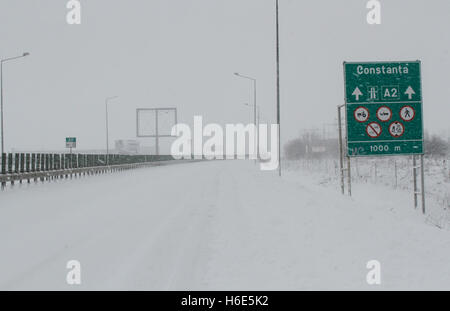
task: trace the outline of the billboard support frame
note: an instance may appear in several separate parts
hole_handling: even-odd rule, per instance
[[[155,138],[155,154],[158,155],[160,154],[159,149],[159,144],[160,138],[164,138],[173,137],[172,135],[160,135],[159,132],[159,126],[158,115],[160,111],[173,111],[174,113],[174,124],[176,125],[178,122],[177,112],[177,108],[173,107],[169,107],[165,108],[159,107],[161,108],[137,108],[136,111],[136,136],[140,138]],[[155,135],[141,135],[139,130],[140,128],[139,115],[141,111],[154,111],[155,113]]]

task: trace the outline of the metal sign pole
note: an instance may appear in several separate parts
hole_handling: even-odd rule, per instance
[[[156,127],[155,132],[156,136],[155,137],[155,152],[158,157],[159,153],[159,140],[158,123],[158,110],[155,110],[155,123]]]
[[[398,187],[398,178],[397,167],[397,163],[395,159],[394,161],[394,168],[395,184],[395,189],[399,188]]]
[[[413,155],[413,184],[414,202],[414,208],[416,209],[418,204],[417,199],[418,190],[417,187],[417,164],[416,157],[417,156]]]
[[[421,186],[422,204],[422,211],[424,215],[425,213],[425,193],[424,176],[424,155],[422,154],[420,155],[421,165]]]
[[[351,159],[349,155],[348,156],[348,151],[346,152],[347,162],[347,173],[348,195],[350,196],[352,195],[351,186]],[[348,149],[348,139],[349,135],[348,130],[348,125],[346,127],[346,145]],[[345,119],[345,123],[348,124],[347,116]],[[345,108],[345,105],[344,106]]]
[[[345,189],[344,188],[344,174],[343,159],[342,140],[342,132],[341,113],[341,108],[344,106],[342,105],[341,105],[337,107],[338,113],[338,121],[339,141],[339,150],[340,170],[341,190],[342,195],[343,194],[344,194]]]
[[[258,136],[257,119],[257,111],[256,113],[257,107],[255,103],[253,108],[254,112],[254,118],[255,132],[254,143],[254,147],[256,154],[255,160],[254,161],[255,165],[257,165],[258,159]],[[255,86],[255,90],[256,88],[256,80],[254,80]]]
[[[348,177],[347,175],[348,181],[348,195],[350,196],[352,195],[351,188],[351,161],[349,156],[347,156],[347,168],[348,172],[347,170]]]
[[[105,102],[105,108],[106,130],[106,165],[108,165],[109,151],[109,133],[108,116],[108,99],[106,99]]]

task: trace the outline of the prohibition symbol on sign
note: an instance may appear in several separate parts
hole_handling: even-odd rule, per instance
[[[367,125],[366,131],[369,137],[374,138],[376,138],[380,136],[381,135],[382,129],[380,125],[376,122],[372,122]]]
[[[354,116],[355,120],[361,123],[362,123],[366,122],[369,118],[369,110],[366,108],[362,106],[356,108],[354,112]]]
[[[392,123],[391,123],[389,127],[389,131],[392,137],[396,138],[402,136],[404,133],[405,129],[403,124],[397,121],[396,121]]]
[[[392,117],[392,111],[389,107],[385,106],[380,106],[382,107],[379,107],[376,113],[377,117],[380,121],[385,122],[389,121]]]
[[[407,122],[413,120],[415,116],[415,110],[410,106],[403,106],[400,111],[400,116],[402,120]]]

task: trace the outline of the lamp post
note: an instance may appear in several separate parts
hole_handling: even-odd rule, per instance
[[[29,55],[31,55],[27,52],[26,52],[22,54],[22,55],[14,57],[3,59],[0,60],[0,98],[1,102],[0,107],[1,113],[0,111],[1,117],[0,116],[1,122],[1,151],[2,155],[5,151],[4,142],[4,112],[3,105],[4,107],[3,88],[3,63],[21,58],[25,57]]]
[[[254,119],[256,131],[254,146],[257,153],[257,160],[259,157],[259,142],[258,144],[259,136],[259,128],[258,128],[256,123],[257,115],[257,81],[256,79],[249,76],[242,75],[239,73],[234,73],[234,75],[235,75],[242,78],[250,80],[253,82],[253,89],[254,93],[253,95],[254,105],[253,103],[254,111]]]
[[[108,105],[111,100],[118,98],[118,96],[113,96],[111,97],[107,97],[105,100],[106,119],[106,165],[110,164],[109,163],[109,134],[108,115]]]

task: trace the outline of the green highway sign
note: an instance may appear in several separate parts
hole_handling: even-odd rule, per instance
[[[418,154],[423,154],[423,125],[422,110],[421,65],[420,60],[410,62],[372,62],[350,63],[344,62],[345,91],[347,130],[347,155],[351,157],[366,156]]]
[[[66,137],[66,148],[76,148],[76,138],[74,137]]]

